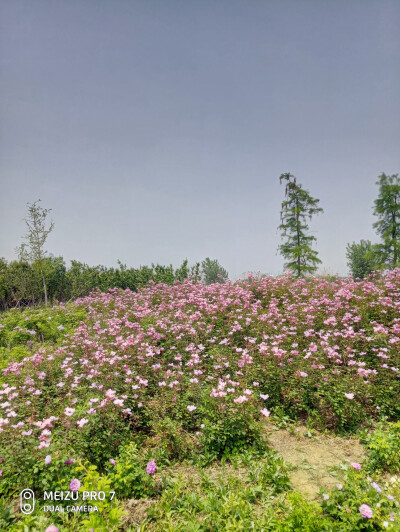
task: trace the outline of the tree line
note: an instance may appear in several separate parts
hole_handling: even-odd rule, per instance
[[[172,285],[176,281],[182,281],[188,278],[202,280],[208,284],[215,282],[225,282],[228,277],[228,273],[216,260],[206,259],[189,267],[187,258],[180,266],[174,269],[172,265],[166,266],[154,264],[137,268],[129,268],[120,262],[117,267],[91,266],[75,260],[71,260],[71,266],[67,268],[63,257],[46,256],[40,261],[29,262],[22,260],[8,262],[0,257],[0,309],[5,310],[10,308],[69,301],[87,295],[98,288],[103,291],[116,287],[136,291],[150,281],[159,282]]]
[[[373,270],[392,269],[400,266],[400,180],[398,174],[389,176],[382,173],[376,183],[378,187],[378,196],[374,203],[373,214],[378,218],[373,226],[382,241],[373,245],[369,240],[363,240],[347,244],[346,251],[347,262],[351,275],[356,278],[363,278],[369,275]],[[315,272],[321,261],[312,246],[316,238],[309,234],[309,227],[307,223],[315,214],[322,213],[323,209],[319,205],[319,199],[313,198],[308,191],[304,190],[293,175],[289,173],[280,175],[280,182],[286,180],[285,197],[281,207],[281,223],[279,227],[284,242],[279,246],[279,250],[285,259],[285,267],[294,273],[298,277]]]
[[[46,241],[55,224],[47,219],[51,209],[43,209],[38,202],[28,203],[28,213],[25,219],[27,230],[24,243],[17,248],[18,260],[9,262],[0,257],[0,309],[60,301],[66,301],[85,296],[97,288],[104,291],[114,287],[135,290],[151,281],[169,284],[189,278],[201,280],[207,284],[227,281],[228,273],[217,260],[208,258],[191,266],[186,258],[179,267],[156,265],[129,268],[118,260],[118,267],[91,266],[75,260],[71,260],[71,266],[67,268],[63,257],[49,256],[45,249]],[[375,270],[400,267],[400,180],[398,174],[389,176],[383,173],[378,177],[378,196],[374,203],[374,214],[378,219],[373,225],[382,241],[373,245],[368,239],[347,244],[346,255],[350,272],[356,278],[364,278]],[[318,199],[314,198],[297,181],[296,177],[289,173],[283,173],[279,178],[281,183],[285,181],[285,198],[281,205],[281,222],[278,226],[283,242],[278,248],[285,260],[284,266],[298,277],[315,273],[321,261],[313,248],[316,238],[310,233],[307,221],[315,215],[323,212]]]
[[[68,269],[63,258],[49,255],[45,249],[46,241],[55,224],[47,219],[51,210],[42,208],[39,200],[32,204],[28,203],[28,213],[25,219],[27,230],[23,244],[17,248],[18,260],[7,262],[4,258],[0,258],[0,309],[5,310],[11,308],[58,301],[64,302],[85,296],[97,289],[105,291],[111,288],[128,288],[134,291],[150,282],[170,284],[190,278],[201,280],[207,284],[226,281],[229,273],[214,259],[208,258],[189,267],[187,258],[178,268],[156,264],[134,268],[129,268],[118,260],[118,267],[91,266],[75,260],[71,260],[71,265]]]

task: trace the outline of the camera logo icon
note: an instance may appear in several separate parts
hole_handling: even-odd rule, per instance
[[[31,514],[34,510],[35,506],[35,497],[34,492],[30,489],[25,489],[21,491],[20,496],[20,506],[21,512],[27,515]]]

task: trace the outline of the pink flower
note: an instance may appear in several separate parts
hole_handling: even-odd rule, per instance
[[[114,459],[110,459],[109,461],[111,465],[115,466],[116,464],[115,460]]]
[[[50,526],[46,528],[45,532],[59,532],[59,529],[54,525],[50,525]]]
[[[72,416],[75,411],[75,409],[73,408],[68,407],[64,409],[66,410],[64,411],[65,415],[70,416]]]
[[[265,417],[269,417],[270,415],[270,411],[268,411],[268,410],[264,408],[265,409],[261,409],[260,411]]]
[[[157,468],[155,460],[151,460],[153,461],[149,461],[146,468],[146,472],[149,474],[153,474],[156,472]]]
[[[342,490],[343,486],[342,484],[337,484],[336,486],[338,490]]]
[[[350,399],[354,399],[354,394],[352,393],[345,393],[345,396],[346,398],[352,400]]]
[[[372,482],[371,484],[371,488],[372,487],[378,492],[376,493],[381,493],[382,491],[378,484],[376,482]]]
[[[234,403],[238,403],[240,404],[249,400],[248,399],[246,396],[239,396],[239,397],[234,399]]]
[[[359,508],[359,511],[364,518],[371,518],[373,517],[373,513],[371,508],[366,504],[362,504]]]
[[[77,479],[75,478],[71,480],[70,485],[70,490],[76,492],[74,491],[78,491],[81,485],[80,481]]]
[[[261,399],[266,400],[270,397],[269,396],[268,394],[260,394]]]
[[[77,420],[77,424],[81,429],[87,422],[88,424],[88,420],[84,418],[83,418],[78,421]]]
[[[193,405],[189,405],[188,407],[187,405],[187,410],[190,412],[194,411],[194,409],[195,411],[197,407]]]
[[[3,470],[0,470],[0,478],[2,476],[3,472]]]
[[[51,455],[47,455],[45,458],[45,464],[48,465],[51,463],[52,459],[51,460]]]
[[[350,464],[354,469],[359,470],[361,469],[361,464],[353,462],[350,463]]]

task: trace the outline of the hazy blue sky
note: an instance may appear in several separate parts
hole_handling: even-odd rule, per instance
[[[346,274],[346,242],[377,238],[372,227],[377,175],[400,173],[400,1],[378,0],[158,0],[2,0],[0,9],[0,255],[11,260],[24,232],[25,203],[41,198],[43,207],[51,208],[55,227],[46,247],[52,254],[93,264],[116,265],[118,259],[132,267],[156,262],[177,265],[186,257],[191,264],[206,257],[217,258],[233,278],[251,269],[278,275],[282,270],[283,258],[276,252],[280,239],[277,229],[284,188],[279,182],[279,174],[290,171],[319,201],[325,212],[314,219],[312,225],[324,270]]]

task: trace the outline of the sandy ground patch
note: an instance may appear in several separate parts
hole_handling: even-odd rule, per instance
[[[124,525],[124,530],[129,527],[134,526],[138,526],[143,520],[147,518],[147,509],[155,502],[154,499],[131,499],[123,502],[124,510],[128,513],[121,520],[121,524]]]
[[[293,488],[301,492],[304,497],[310,500],[317,498],[320,488],[330,489],[340,481],[329,469],[333,466],[337,466],[343,463],[357,462],[361,463],[365,456],[364,448],[356,438],[342,438],[320,434],[314,431],[311,438],[307,436],[308,428],[301,426],[295,428],[295,435],[286,429],[275,430],[271,426],[267,433],[269,443],[283,458],[292,469],[289,474]]]

